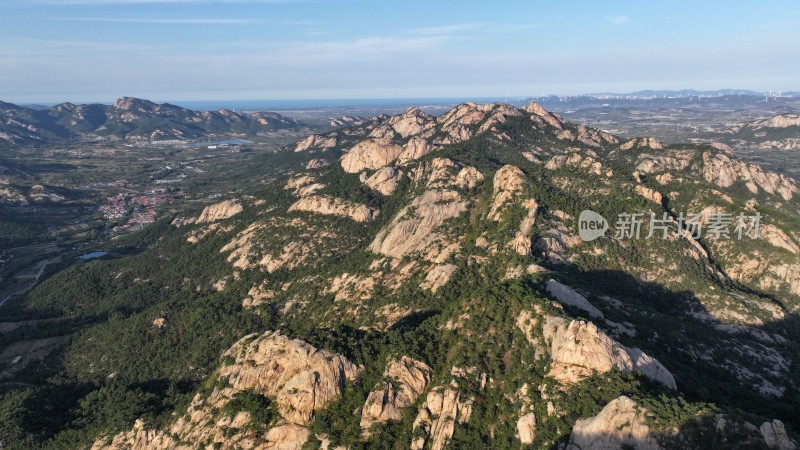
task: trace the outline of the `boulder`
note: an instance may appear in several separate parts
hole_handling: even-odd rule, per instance
[[[207,206],[202,212],[195,222],[197,224],[210,223],[229,218],[243,211],[243,206],[236,200],[227,200]]]
[[[499,221],[507,205],[515,195],[524,189],[527,179],[521,169],[511,165],[505,165],[495,173],[493,184],[493,195],[491,208],[487,216],[489,220]]]
[[[397,186],[403,173],[403,172],[396,168],[392,167],[385,167],[378,170],[364,181],[364,184],[370,188],[379,192],[384,195],[391,195]]]
[[[770,449],[783,450],[795,450],[796,446],[789,438],[782,422],[776,419],[771,422],[764,422],[761,426],[759,430],[766,444]]]
[[[656,450],[660,448],[645,420],[644,411],[632,400],[625,396],[621,396],[607,404],[598,415],[591,418],[577,420],[574,426],[566,450],[603,450],[629,448],[640,450]]]
[[[384,381],[377,390],[370,392],[363,408],[360,423],[364,437],[369,437],[369,430],[374,424],[402,420],[402,415],[400,410],[413,404],[431,380],[432,369],[428,365],[403,355],[401,359],[392,361],[388,364],[384,374]]]
[[[520,442],[525,445],[529,445],[533,443],[536,437],[536,418],[535,414],[531,412],[520,417],[517,423],[517,432]]]
[[[414,433],[417,437],[412,440],[411,450],[420,450],[427,448],[434,450],[441,450],[445,448],[452,438],[456,424],[463,424],[469,421],[472,412],[473,398],[462,398],[462,394],[457,390],[451,387],[439,388],[430,391],[413,424]]]
[[[419,285],[423,289],[427,289],[435,293],[448,282],[450,278],[457,268],[454,264],[441,264],[433,267],[427,274],[424,281]]]
[[[547,375],[564,384],[574,384],[596,373],[604,373],[616,368],[625,373],[640,371],[649,378],[659,382],[672,389],[677,389],[673,375],[657,360],[647,355],[638,348],[628,348],[615,341],[592,323],[576,320],[568,321],[558,317],[546,317],[542,326],[544,339],[548,346],[552,365]]]

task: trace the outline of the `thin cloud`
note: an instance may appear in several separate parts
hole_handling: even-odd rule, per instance
[[[38,3],[57,5],[87,5],[91,6],[100,5],[124,5],[147,4],[198,4],[202,3],[211,4],[275,4],[310,3],[317,0],[34,0]]]
[[[622,26],[627,24],[631,21],[629,17],[625,15],[620,16],[608,17],[607,20],[613,25],[618,26]]]
[[[53,17],[48,20],[69,21],[100,22],[117,23],[154,24],[172,24],[201,25],[229,25],[256,24],[261,22],[248,19],[186,18],[126,18],[104,17]]]
[[[153,50],[152,46],[128,43],[71,40],[17,39],[0,44],[0,55],[10,56],[11,55],[19,56],[24,55],[32,56],[37,55],[61,55],[66,53],[73,54],[96,54],[104,52],[108,53],[117,54],[124,52],[134,52],[139,53]]]
[[[462,23],[460,24],[455,24],[439,26],[416,28],[408,30],[409,33],[420,35],[433,35],[437,36],[459,34],[472,31],[492,32],[499,33],[520,31],[538,27],[538,25],[532,24],[507,24],[485,23]]]

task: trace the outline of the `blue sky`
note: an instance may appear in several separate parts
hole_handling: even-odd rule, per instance
[[[477,2],[465,1],[253,0],[0,0],[0,100],[18,102],[93,101],[110,102],[123,94],[161,101],[339,98],[470,97],[525,96],[648,89],[709,89],[800,90],[800,1],[773,1],[757,6],[751,2],[694,1],[650,2],[639,1]]]

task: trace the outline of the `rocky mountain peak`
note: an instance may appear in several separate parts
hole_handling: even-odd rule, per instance
[[[142,110],[151,110],[157,107],[158,105],[148,100],[144,100],[132,97],[122,97],[117,99],[113,105],[114,109],[123,111]]]
[[[779,128],[800,127],[800,115],[796,114],[780,114],[770,118],[757,121],[750,124],[750,127],[755,130],[765,128]]]

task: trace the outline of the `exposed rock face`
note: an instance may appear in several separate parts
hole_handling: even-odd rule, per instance
[[[259,306],[275,296],[275,292],[273,290],[265,289],[263,285],[254,285],[248,292],[247,297],[243,301],[242,306],[246,308],[250,308]]]
[[[648,377],[672,389],[676,389],[676,384],[672,375],[660,362],[635,348],[628,348],[613,340],[591,323],[575,320],[568,323],[562,318],[546,317],[543,323],[543,331],[545,340],[549,345],[552,364],[548,375],[565,384],[573,384],[595,373],[605,373],[616,367],[625,373],[641,371]]]
[[[755,194],[761,189],[767,193],[780,195],[785,200],[791,200],[794,194],[799,192],[797,184],[783,175],[765,171],[760,166],[733,159],[728,155],[721,153],[704,152],[703,157],[703,177],[708,181],[722,187],[729,187],[738,182],[743,182],[749,191]]]
[[[573,289],[555,280],[551,279],[546,282],[546,288],[550,294],[554,296],[560,303],[576,307],[585,311],[592,317],[601,319],[604,317],[601,311],[595,307],[582,295]]]
[[[568,263],[568,258],[567,254],[569,249],[581,244],[582,240],[577,236],[570,235],[566,227],[560,222],[555,222],[553,227],[544,232],[534,245],[534,249],[542,251],[547,258],[552,262],[562,264]]]
[[[768,119],[758,120],[747,124],[746,127],[755,130],[759,130],[765,128],[779,128],[800,127],[800,115],[796,114],[779,114]]]
[[[564,167],[568,167],[577,169],[581,169],[589,173],[592,173],[596,175],[603,175],[603,164],[594,157],[590,155],[584,156],[578,153],[572,153],[570,154],[558,154],[554,156],[545,164],[545,168],[552,170],[556,170]]]
[[[362,204],[347,202],[338,198],[319,195],[310,195],[302,198],[290,206],[289,211],[302,211],[311,212],[328,215],[334,215],[344,217],[348,217],[358,222],[370,222],[378,217],[379,211]]]
[[[23,193],[16,189],[10,186],[0,185],[0,204],[7,204],[25,206],[29,204],[28,200]]]
[[[659,205],[663,205],[663,198],[662,194],[655,190],[642,185],[637,185],[635,188],[635,192],[639,195],[646,199],[658,204]]]
[[[325,136],[319,135],[312,135],[297,143],[294,152],[301,152],[313,148],[326,149],[335,147],[337,144],[337,139],[335,135],[329,135]]]
[[[343,357],[324,350],[319,350],[299,340],[292,340],[277,333],[268,332],[261,336],[251,335],[242,339],[223,355],[235,358],[235,363],[218,369],[218,374],[227,379],[232,388],[238,391],[248,390],[276,399],[278,410],[282,417],[289,422],[304,425],[311,421],[315,410],[322,408],[343,392],[345,381],[355,379],[358,372],[357,367]]]
[[[402,115],[395,117],[389,122],[397,133],[401,135],[404,138],[410,136],[419,134],[426,129],[431,127],[434,123],[433,117],[423,112],[417,108],[411,108]]]
[[[505,165],[496,172],[493,183],[493,198],[491,207],[487,217],[491,220],[498,221],[501,217],[505,207],[512,199],[515,195],[524,189],[527,179],[522,171],[517,167],[510,165]]]
[[[111,450],[121,450],[170,449],[176,447],[171,443],[171,439],[163,433],[153,430],[146,430],[143,420],[136,420],[132,430],[128,432],[121,433],[113,437],[109,443],[104,440],[97,440],[91,447],[92,450],[100,450],[104,449]]]
[[[785,450],[795,450],[796,446],[789,438],[782,422],[776,419],[771,422],[764,422],[761,426],[759,430],[766,444],[770,449]]]
[[[198,224],[215,222],[221,220],[229,218],[243,211],[242,205],[237,200],[226,200],[222,202],[207,206],[202,212],[195,222]]]
[[[524,256],[530,256],[532,253],[531,232],[537,216],[539,207],[538,203],[534,199],[530,199],[523,203],[523,207],[527,209],[527,214],[520,223],[520,227],[514,238],[509,242],[509,246],[518,254]]]
[[[737,255],[734,259],[729,261],[726,270],[731,279],[747,282],[756,285],[761,289],[768,290],[785,290],[796,295],[800,295],[800,263],[783,262],[782,260],[774,258],[774,253],[771,254],[758,250],[748,254]],[[779,236],[770,236],[762,233],[759,240],[764,240],[773,245],[784,248],[793,253],[793,242],[782,241]]]
[[[470,129],[486,118],[486,105],[480,106],[472,102],[468,102],[457,106],[446,113],[437,118],[437,122],[443,131],[449,135],[440,143],[445,144],[460,142],[471,138],[473,133]]]
[[[357,173],[367,169],[374,170],[391,164],[403,151],[402,147],[391,143],[386,143],[373,139],[368,139],[358,143],[346,154],[342,157],[341,164],[343,169],[349,173]]]
[[[427,140],[419,137],[412,137],[405,146],[402,152],[398,157],[398,164],[405,164],[411,161],[419,159],[426,155],[434,150],[434,146]]]
[[[533,101],[524,108],[524,110],[532,114],[532,118],[534,121],[538,121],[546,123],[559,130],[563,128],[563,122],[559,116],[546,110],[538,104]]]
[[[392,127],[386,124],[384,124],[374,128],[369,134],[369,137],[378,142],[385,144],[389,144],[395,139],[396,133]]]
[[[411,450],[421,450],[426,447],[435,450],[443,450],[452,438],[457,423],[462,424],[468,422],[472,412],[473,398],[464,399],[458,390],[448,387],[433,389],[428,395],[413,425],[414,430],[420,429],[423,435],[411,441]]]
[[[265,435],[265,442],[261,448],[272,450],[301,450],[304,445],[309,438],[311,433],[308,429],[294,424],[285,424],[271,428]]]
[[[599,147],[604,144],[614,144],[618,143],[618,139],[612,135],[603,131],[594,128],[590,128],[582,125],[577,125],[577,131],[578,131],[576,139],[580,142],[588,146]]]
[[[688,168],[697,152],[693,150],[678,149],[680,150],[665,150],[655,153],[644,152],[638,156],[636,170],[642,173],[652,173],[662,171],[683,171]]]
[[[520,417],[517,423],[517,432],[520,442],[525,445],[529,445],[533,443],[536,437],[536,418],[535,414],[531,412]]]
[[[596,450],[619,449],[625,446],[639,450],[655,450],[660,448],[656,440],[652,437],[643,412],[639,410],[636,403],[626,396],[621,396],[606,405],[598,415],[591,418],[578,420],[574,425],[567,448],[569,450]]]
[[[327,223],[317,220],[313,217],[294,217],[288,215],[281,217],[274,217],[267,220],[256,221],[236,235],[232,240],[220,249],[220,253],[229,253],[226,259],[236,268],[249,269],[259,266],[263,267],[270,273],[280,268],[291,270],[302,266],[315,265],[320,252],[325,252],[333,248],[341,248],[341,242],[337,235],[330,231]],[[274,236],[267,247],[262,237],[266,235]]]
[[[390,361],[384,373],[385,382],[379,388],[369,394],[362,410],[360,425],[365,437],[369,437],[369,430],[374,424],[402,420],[402,415],[400,410],[413,404],[430,381],[432,370],[429,366],[419,361],[403,356],[400,360]]]
[[[397,186],[403,173],[399,169],[392,167],[385,167],[380,169],[364,181],[364,184],[384,195],[391,195]]]
[[[420,182],[424,181],[423,177],[427,175],[426,187],[430,189],[441,189],[455,187],[466,189],[472,189],[485,178],[475,167],[465,166],[447,158],[435,158],[428,164],[422,165],[416,169],[414,177]]]
[[[765,241],[771,245],[784,249],[794,254],[800,253],[800,247],[784,232],[780,229],[770,224],[764,224],[760,226],[759,239]]]
[[[327,166],[329,164],[327,160],[321,159],[311,159],[306,165],[306,170],[316,169],[319,168]]]
[[[724,152],[729,154],[733,154],[733,149],[729,146],[726,144],[719,142],[710,142],[709,145],[716,149]]]
[[[758,143],[757,145],[758,149],[767,150],[794,151],[800,149],[800,138],[786,138],[779,140],[769,140]]]
[[[435,293],[448,282],[450,278],[457,268],[454,264],[441,264],[433,267],[427,274],[424,282],[420,284],[420,288],[429,290]]]
[[[638,138],[630,139],[620,146],[620,150],[626,150],[646,148],[656,150],[660,150],[664,148],[663,144],[654,138],[650,137],[645,137],[643,138]]]
[[[310,195],[324,187],[324,185],[320,183],[315,183],[315,177],[307,174],[301,174],[290,179],[285,185],[285,189],[293,191],[295,195],[302,196]]]
[[[311,435],[305,425],[312,419],[314,411],[326,405],[343,391],[345,380],[353,380],[357,375],[357,368],[344,357],[317,349],[301,341],[288,339],[278,333],[268,332],[262,335],[250,335],[237,342],[224,354],[224,358],[233,358],[233,363],[217,369],[217,376],[227,381],[227,386],[215,388],[206,398],[201,393],[195,396],[184,415],[177,418],[166,430],[147,430],[141,420],[137,420],[131,431],[121,433],[110,439],[102,438],[95,442],[91,449],[128,450],[188,450],[204,443],[224,449],[283,450],[300,450]],[[249,430],[250,412],[242,411],[229,415],[219,412],[242,390],[274,398],[282,418],[263,434]]]
[[[32,186],[28,193],[28,197],[31,202],[36,203],[40,203],[47,202],[56,203],[64,201],[65,197],[41,185],[36,184]]]
[[[449,190],[430,190],[415,198],[410,205],[402,209],[392,221],[380,231],[370,246],[370,250],[376,253],[400,259],[407,255],[422,253],[425,258],[435,262],[447,259],[441,255],[444,237],[436,231],[447,219],[457,217],[466,210],[467,202],[463,200],[457,192]]]

